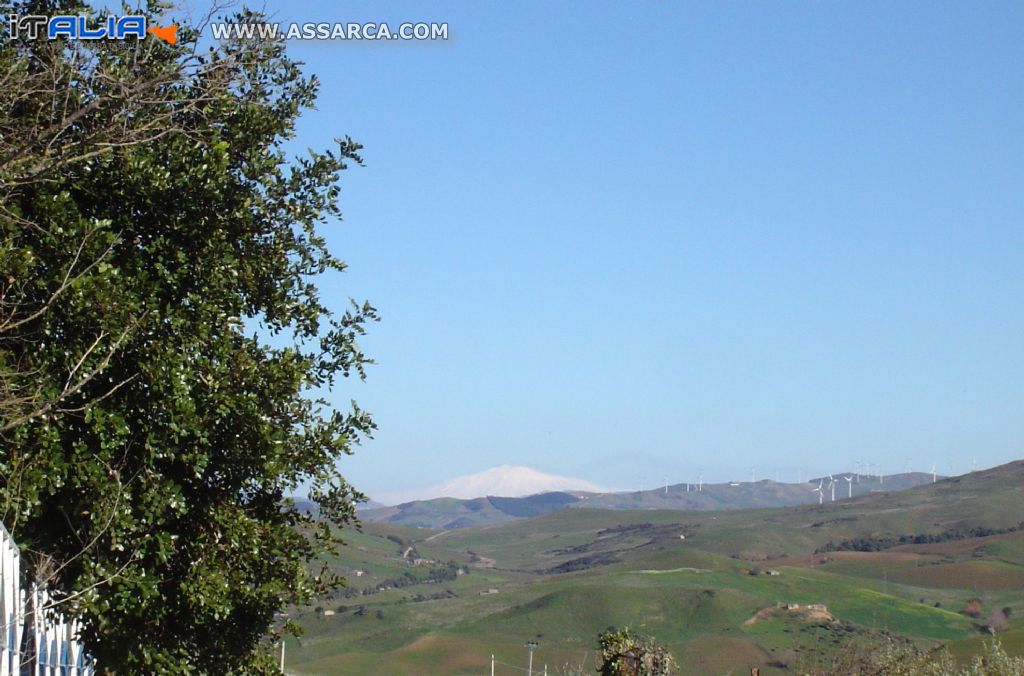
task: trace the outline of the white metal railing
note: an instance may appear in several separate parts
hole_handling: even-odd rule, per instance
[[[15,542],[4,526],[0,523],[0,611],[2,615],[0,638],[0,676],[93,676],[95,669],[93,662],[76,639],[78,622],[65,620],[60,614],[51,608],[52,601],[46,590],[34,584],[23,590],[20,579],[20,552]]]

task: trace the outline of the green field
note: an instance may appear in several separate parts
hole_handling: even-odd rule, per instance
[[[287,645],[287,672],[299,674],[486,674],[495,654],[498,674],[512,674],[525,665],[525,641],[538,641],[534,666],[548,665],[549,673],[593,672],[595,636],[609,626],[629,626],[668,645],[686,674],[746,673],[755,665],[765,673],[788,673],[799,659],[894,635],[930,648],[947,643],[956,657],[965,659],[979,649],[989,613],[1009,609],[1004,645],[1013,653],[1024,652],[1024,532],[1013,528],[1024,521],[1023,462],[992,472],[982,472],[892,494],[876,494],[820,506],[720,512],[618,511],[575,508],[492,526],[441,532],[370,523],[346,535],[349,543],[329,565],[350,580],[350,589],[292,613],[306,633]],[[949,540],[889,547],[880,551],[823,551],[853,538],[886,538],[903,534]],[[975,528],[993,529],[995,535],[969,536]],[[825,606],[823,611],[806,611],[808,604]],[[976,603],[974,617],[962,611]]]

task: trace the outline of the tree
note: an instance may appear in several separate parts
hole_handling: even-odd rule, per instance
[[[66,42],[21,38],[0,44],[0,378],[0,478],[5,520],[23,548],[25,568],[58,592],[56,600],[83,622],[83,640],[105,670],[121,672],[274,672],[265,644],[276,613],[288,603],[303,603],[341,582],[309,565],[338,542],[331,525],[351,522],[359,495],[336,469],[336,462],[375,427],[354,402],[349,412],[334,411],[319,394],[346,376],[366,377],[358,339],[377,312],[366,302],[336,314],[319,297],[317,277],[345,267],[328,249],[319,230],[327,219],[338,216],[339,176],[349,163],[360,163],[359,145],[345,137],[333,149],[290,160],[283,149],[302,110],[313,105],[318,87],[275,41],[228,42],[199,51],[197,29],[182,26],[176,46],[158,40]],[[16,3],[4,5],[2,14],[84,13],[79,4]],[[319,503],[322,521],[315,522],[286,498],[302,484]],[[260,21],[259,15],[242,12],[235,21]]]
[[[657,644],[651,638],[635,634],[628,628],[620,630],[610,629],[599,634],[599,661],[598,672],[604,676],[667,676],[675,672],[677,667],[675,661],[665,647]]]

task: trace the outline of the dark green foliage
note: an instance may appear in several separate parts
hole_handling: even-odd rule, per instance
[[[234,43],[192,56],[194,32],[183,26],[177,47],[153,39],[67,44],[45,41],[3,41],[0,67],[9,78],[0,99],[0,467],[4,520],[26,552],[25,568],[65,596],[65,607],[82,618],[85,640],[103,668],[124,673],[205,671],[212,673],[273,671],[272,661],[259,647],[280,608],[309,600],[339,581],[311,574],[308,562],[336,543],[328,527],[296,509],[285,496],[305,485],[326,519],[340,524],[354,519],[354,501],[362,497],[339,474],[335,464],[374,424],[358,407],[340,413],[312,395],[334,386],[337,376],[362,375],[366,361],[356,341],[376,311],[366,303],[335,316],[319,297],[316,276],[345,268],[327,249],[318,227],[338,214],[339,173],[358,157],[359,145],[345,138],[334,149],[289,162],[282,149],[301,110],[313,105],[317,87],[275,42]],[[27,14],[40,7],[4,4],[2,14]]]
[[[385,579],[377,584],[360,590],[352,588],[342,589],[342,596],[349,598],[360,596],[371,596],[389,589],[396,589],[423,584],[436,584],[453,581],[458,577],[461,566],[456,562],[450,561],[440,566],[434,567],[419,575],[411,571],[407,571],[400,576]]]
[[[621,560],[614,552],[601,552],[594,554],[584,556],[569,560],[555,566],[548,568],[545,572],[553,574],[557,574],[575,572],[586,570],[601,566],[610,565]]]
[[[1016,526],[1005,528],[994,528],[980,527],[951,529],[935,534],[892,535],[859,537],[837,543],[830,542],[816,550],[815,554],[832,551],[860,551],[864,552],[879,551],[903,545],[914,544],[927,544],[1004,534],[1018,531],[1024,528],[1024,523]]]

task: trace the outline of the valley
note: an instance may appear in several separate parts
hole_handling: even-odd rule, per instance
[[[762,673],[787,673],[825,663],[838,652],[894,636],[927,648],[945,644],[962,659],[978,649],[992,626],[1012,654],[1024,652],[1024,530],[1024,461],[891,493],[873,493],[828,503],[764,509],[700,510],[615,510],[573,506],[537,516],[486,526],[433,530],[364,521],[361,531],[345,532],[348,543],[329,566],[348,578],[349,586],[311,608],[293,609],[293,618],[306,629],[304,637],[287,645],[288,673],[486,674],[494,654],[499,675],[525,666],[525,641],[536,640],[535,664],[547,665],[550,673],[593,672],[596,635],[611,626],[630,627],[668,645],[685,673],[713,674],[759,667]]]

